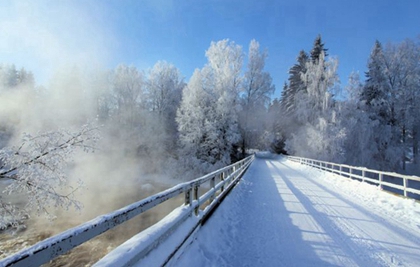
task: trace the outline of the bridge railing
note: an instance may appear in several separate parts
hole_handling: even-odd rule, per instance
[[[350,178],[377,185],[382,189],[388,191],[402,195],[405,197],[420,199],[420,177],[400,174],[392,172],[387,172],[360,167],[353,166],[305,158],[292,156],[287,156],[287,158],[295,162],[296,162],[334,173]]]
[[[115,211],[105,215],[99,216],[92,220],[57,235],[44,240],[34,245],[4,259],[0,260],[0,266],[39,266],[63,254],[97,236],[168,200],[176,197],[183,193],[185,197],[184,204],[179,208],[182,208],[182,216],[176,217],[170,227],[163,232],[159,232],[154,241],[148,241],[149,244],[136,254],[136,259],[146,256],[152,250],[189,217],[194,216],[199,217],[198,223],[201,223],[202,219],[206,218],[241,177],[253,160],[255,156],[250,156],[245,159],[201,177],[191,181],[179,184],[171,188]],[[210,183],[206,190],[201,196],[198,189],[206,184],[206,183]],[[200,212],[200,208],[204,203],[208,204],[204,210]]]

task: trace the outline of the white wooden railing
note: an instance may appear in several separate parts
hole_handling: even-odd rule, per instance
[[[420,184],[420,177],[400,174],[392,172],[387,172],[370,169],[362,167],[357,167],[348,165],[329,162],[293,156],[287,156],[288,159],[297,162],[323,170],[335,173],[343,176],[378,185],[381,189],[402,195],[406,197],[411,197],[417,199],[420,197],[420,190],[412,186],[409,182],[416,183],[418,187]],[[417,197],[410,196],[409,193],[417,195]],[[393,191],[389,189],[396,189]]]
[[[143,247],[136,254],[134,259],[125,259],[128,265],[133,264],[133,260],[137,261],[146,255],[155,248],[174,231],[189,217],[193,216],[197,217],[197,224],[193,226],[189,234],[193,232],[197,226],[203,222],[237,182],[253,160],[255,156],[250,156],[245,159],[224,168],[218,170],[189,182],[179,184],[169,189],[105,215],[100,216],[90,221],[47,239],[40,242],[31,247],[25,249],[0,261],[0,266],[20,266],[25,267],[34,266],[38,266],[48,262],[52,259],[67,252],[73,248],[105,232],[158,205],[183,193],[185,196],[184,204],[179,208],[183,210],[173,220],[164,231],[160,231],[156,238]],[[206,186],[206,183],[209,183],[208,189],[200,196],[199,188]],[[204,203],[209,203],[202,211],[200,208]],[[169,252],[168,258],[172,256],[174,252]],[[170,259],[163,258],[163,264]],[[181,243],[185,241],[188,237],[187,235]]]

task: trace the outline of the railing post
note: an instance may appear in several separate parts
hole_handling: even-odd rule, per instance
[[[362,170],[362,180],[364,183],[365,179],[365,170]]]
[[[189,189],[185,191],[185,200],[184,204],[186,205],[190,205],[191,207],[192,203],[192,193],[191,195],[192,188],[189,188]]]
[[[382,191],[383,187],[382,189],[383,174],[381,173],[379,173],[379,187]]]
[[[342,165],[339,165],[339,173],[342,177]]]
[[[210,185],[212,189],[215,189],[215,175],[210,181]],[[211,203],[215,198],[215,192],[214,191],[211,197],[210,200]]]
[[[353,175],[352,177],[353,171],[353,169],[351,168],[349,168],[349,175],[350,173],[349,178],[352,179]]]
[[[403,178],[403,182],[404,192],[404,197],[407,197],[407,189],[406,191],[407,187],[407,180],[404,176]]]
[[[193,197],[195,201],[198,201],[199,198],[198,193],[199,189],[199,185],[194,185],[194,195]],[[197,207],[195,209],[195,215],[198,216],[199,212],[199,205],[197,205]]]
[[[225,172],[224,171],[219,175],[221,175],[220,178],[221,181],[224,181],[225,179]],[[224,190],[224,183],[221,187],[221,192],[225,191]]]

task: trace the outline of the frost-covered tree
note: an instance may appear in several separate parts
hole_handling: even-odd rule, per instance
[[[281,106],[281,102],[279,99],[275,98],[271,103],[268,110],[267,128],[266,143],[269,144],[270,150],[276,153],[282,153],[284,154],[288,151],[285,151],[285,130],[284,132],[285,125],[283,124],[284,120],[278,120],[285,114]],[[287,86],[287,84],[284,85]]]
[[[301,91],[297,94],[296,105],[296,116],[299,121],[312,123],[317,120],[317,118],[321,117],[328,113],[333,104],[332,96],[338,82],[337,70],[338,66],[338,61],[334,58],[330,58],[329,60],[325,60],[324,54],[322,51],[318,62],[314,63],[311,61],[306,64],[306,72],[302,76],[306,89],[306,91]]]
[[[244,76],[244,82],[243,86],[244,90],[243,98],[246,105],[258,105],[267,106],[270,101],[270,97],[273,93],[275,89],[274,85],[272,83],[272,79],[270,74],[266,71],[264,71],[265,65],[265,61],[267,57],[267,51],[260,52],[260,45],[256,40],[252,40],[249,46],[248,59],[247,70]]]
[[[365,75],[367,79],[361,95],[361,100],[366,104],[365,109],[372,120],[378,120],[379,127],[384,128],[376,132],[376,141],[378,149],[376,154],[377,164],[383,166],[384,169],[397,171],[400,169],[405,169],[406,156],[409,151],[409,143],[412,143],[413,154],[417,155],[417,132],[418,124],[416,120],[418,107],[417,103],[418,98],[419,64],[420,56],[418,44],[410,40],[406,40],[400,44],[389,44],[382,48],[382,46],[377,40],[368,62],[368,70]]]
[[[281,129],[282,135],[286,138],[290,138],[293,132],[295,132],[297,128],[301,126],[296,120],[296,107],[297,101],[296,94],[306,94],[306,86],[303,80],[303,76],[306,72],[306,65],[309,60],[307,53],[303,50],[301,50],[296,60],[296,64],[289,69],[289,73],[288,84],[286,83],[284,85],[280,101],[281,112],[278,124],[282,125]]]
[[[187,169],[198,169],[203,172],[210,168],[210,165],[215,163],[212,152],[214,146],[210,136],[213,129],[210,120],[213,112],[212,107],[214,104],[215,98],[205,88],[205,81],[201,70],[196,69],[184,91],[181,104],[178,110],[176,119],[178,124],[180,151],[180,159],[184,164]]]
[[[118,122],[128,129],[134,129],[137,125],[139,109],[142,104],[141,102],[144,88],[144,76],[136,67],[120,64],[112,74],[112,94],[114,102],[113,111],[113,115],[117,122]]]
[[[289,77],[288,79],[289,83],[287,87],[285,87],[282,93],[281,104],[284,112],[289,115],[293,115],[296,103],[295,102],[295,96],[298,92],[302,91],[306,91],[306,87],[302,77],[306,72],[306,65],[308,61],[308,56],[304,50],[301,50],[298,55],[296,64],[290,68],[289,72]]]
[[[192,157],[196,163],[208,169],[214,169],[225,165],[231,163],[231,156],[235,153],[234,146],[239,140],[238,120],[237,113],[239,102],[239,93],[241,89],[242,83],[241,71],[243,58],[242,48],[229,40],[224,40],[216,42],[212,42],[209,49],[205,52],[209,63],[201,70],[196,70],[187,87],[183,92],[183,96],[177,118],[180,140],[181,154],[185,157]]]
[[[181,99],[182,88],[185,86],[179,70],[175,66],[164,61],[158,61],[149,72],[148,75],[146,90],[146,96],[148,108],[151,111],[166,119],[173,116]]]
[[[2,91],[25,87],[34,88],[34,78],[32,73],[27,71],[23,68],[19,69],[21,70],[16,69],[15,65],[0,64],[0,92]]]
[[[147,107],[154,119],[158,121],[162,128],[163,135],[163,140],[161,140],[169,150],[173,150],[177,135],[177,126],[175,121],[176,113],[182,97],[182,90],[185,85],[182,78],[179,70],[173,65],[163,61],[158,61],[149,72],[147,81],[145,98],[146,98]]]
[[[208,63],[205,70],[208,89],[215,95],[216,99],[214,112],[214,116],[211,121],[214,126],[214,131],[211,136],[214,143],[213,151],[215,160],[223,165],[230,164],[232,155],[236,154],[233,146],[239,141],[238,118],[239,93],[242,89],[242,78],[241,73],[243,62],[243,56],[242,47],[226,39],[221,41],[211,43],[210,47],[206,52]]]
[[[381,42],[376,41],[373,49],[370,56],[368,64],[368,70],[366,73],[366,81],[363,90],[361,94],[361,100],[365,101],[366,105],[370,107],[370,109],[382,117],[386,117],[387,116],[386,112],[387,108],[385,106],[389,96],[390,89],[387,83],[384,71],[385,65]]]
[[[97,132],[97,128],[90,125],[85,125],[78,130],[74,132],[62,130],[40,133],[36,135],[24,134],[20,145],[16,146],[6,147],[0,150],[0,181],[5,187],[0,197],[0,229],[11,226],[15,226],[20,223],[23,218],[28,216],[35,211],[39,214],[44,214],[51,217],[49,209],[53,207],[67,208],[74,207],[79,209],[82,205],[74,198],[74,194],[78,187],[71,187],[66,175],[66,167],[74,154],[76,149],[81,149],[87,152],[93,151],[98,137]],[[23,205],[14,204],[7,201],[7,195],[20,194],[27,198]]]
[[[340,128],[345,136],[343,143],[344,157],[343,162],[351,165],[368,167],[373,168],[379,168],[376,162],[375,156],[378,150],[377,144],[375,141],[375,132],[380,130],[379,120],[372,120],[367,112],[365,112],[363,108],[365,103],[360,101],[360,96],[364,86],[360,80],[360,76],[357,72],[353,72],[349,77],[347,86],[344,88],[347,96],[346,101],[342,101],[338,103],[338,123]]]
[[[245,73],[244,78],[243,89],[244,91],[241,97],[241,110],[239,118],[240,119],[239,123],[242,140],[241,145],[243,155],[246,149],[252,147],[256,148],[264,133],[264,121],[262,118],[266,117],[267,109],[270,102],[270,97],[274,92],[275,88],[272,83],[272,79],[270,74],[264,70],[267,53],[266,51],[260,52],[259,44],[256,40],[252,40],[249,46],[247,70]]]
[[[295,110],[295,119],[299,126],[292,134],[291,138],[287,139],[287,150],[294,154],[310,157],[315,157],[327,160],[342,154],[342,144],[343,134],[337,125],[337,114],[332,96],[338,82],[338,77],[336,72],[338,65],[337,59],[332,58],[325,60],[324,53],[322,52],[317,62],[309,61],[306,65],[306,72],[301,75],[307,91],[301,90],[295,96],[296,107]]]
[[[401,154],[399,155],[402,169],[406,170],[406,160],[409,149],[409,142],[417,143],[409,138],[416,135],[417,122],[415,118],[419,116],[418,109],[418,94],[420,88],[419,84],[420,70],[420,46],[411,40],[406,40],[399,44],[388,44],[384,50],[384,74],[389,89],[388,100],[386,107],[388,107],[389,123],[393,128],[393,140],[401,142]]]
[[[362,93],[363,87],[364,87],[360,79],[360,75],[359,72],[352,72],[349,77],[347,86],[345,88],[345,93],[347,98],[347,102],[351,104],[352,106],[356,108],[357,107],[359,102],[360,102],[360,96]]]

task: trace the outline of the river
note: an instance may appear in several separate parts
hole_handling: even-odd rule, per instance
[[[99,215],[107,213],[142,199],[146,197],[169,188],[172,185],[150,181],[134,190],[122,187],[118,198],[114,197],[103,197],[99,200],[97,196],[91,199],[89,203],[84,203],[84,209],[80,212],[69,211],[59,212],[58,217],[52,222],[42,218],[33,217],[25,222],[26,227],[16,231],[8,230],[0,232],[0,259],[4,258],[47,238],[83,223]],[[109,252],[116,247],[134,235],[160,220],[172,210],[183,202],[183,197],[181,194],[177,199],[168,201],[105,233],[95,238],[72,250],[66,254],[58,257],[43,266],[91,266]],[[19,201],[18,197],[15,197],[15,201]],[[103,192],[104,195],[110,195],[106,192]]]

